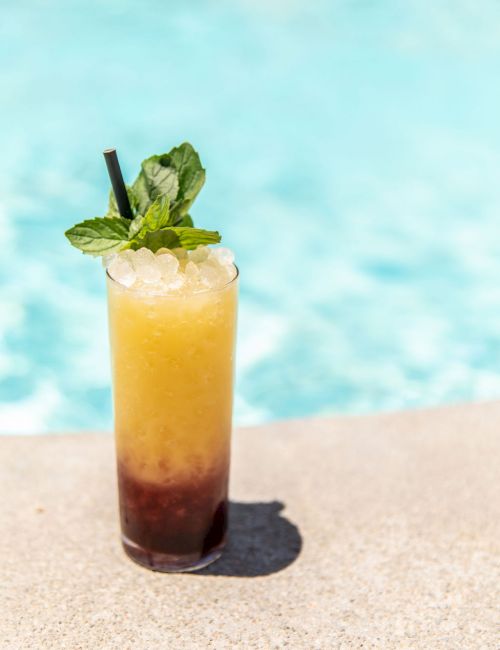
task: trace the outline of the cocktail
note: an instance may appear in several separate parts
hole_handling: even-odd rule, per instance
[[[194,150],[187,144],[144,162],[139,177],[131,188],[119,190],[121,174],[117,176],[115,154],[111,152],[110,172],[114,189],[108,214],[96,224],[89,220],[67,232],[68,239],[87,252],[105,254],[114,394],[115,431],[122,538],[126,553],[140,564],[159,571],[197,570],[219,557],[226,540],[228,485],[238,278],[230,250],[206,245],[220,241],[218,233],[195,229],[187,212],[204,180],[204,171]],[[126,237],[108,247],[114,233],[125,233]],[[101,237],[89,237],[89,232],[99,232]],[[128,205],[119,207],[125,195]]]

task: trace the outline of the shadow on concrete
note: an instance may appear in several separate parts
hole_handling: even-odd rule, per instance
[[[281,514],[285,504],[278,501],[264,503],[251,503],[231,502],[229,512],[229,541],[221,558],[213,564],[197,572],[196,575],[212,575],[246,577],[254,577],[268,575],[284,569],[294,562],[300,553],[302,546],[302,538],[297,527]]]

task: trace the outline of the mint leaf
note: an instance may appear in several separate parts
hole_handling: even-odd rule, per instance
[[[111,189],[109,194],[108,207],[107,212],[105,216],[109,218],[113,218],[120,217],[120,215],[113,190]]]
[[[173,225],[179,226],[186,227],[193,227],[194,225],[192,217],[188,214],[185,214],[185,215],[181,217],[182,218]]]
[[[189,250],[194,249],[198,246],[201,245],[215,244],[220,243],[221,239],[219,232],[215,231],[211,231],[190,227],[176,227],[169,229],[174,231],[178,238],[181,247]]]
[[[130,225],[129,234],[130,239],[143,237],[148,232],[152,232],[173,224],[170,214],[170,198],[166,196],[158,199],[149,207],[144,217],[139,216],[134,219]]]
[[[144,217],[140,215],[138,215],[138,216],[134,218],[130,224],[129,229],[129,239],[132,239],[137,236],[137,234],[141,231],[144,219]]]
[[[167,195],[156,200],[149,208],[144,217],[143,224],[143,229],[149,231],[153,231],[161,229],[167,226],[173,225],[170,213],[170,197]]]
[[[144,214],[156,199],[167,194],[170,198],[173,220],[176,224],[180,224],[182,218],[188,211],[205,182],[205,171],[202,165],[198,154],[189,143],[184,143],[177,147],[173,148],[169,153],[153,156],[143,161],[141,171],[132,187],[137,205],[137,210],[140,214]]]
[[[128,241],[130,221],[121,217],[110,218],[102,217],[92,219],[81,222],[65,232],[65,235],[71,244],[85,253],[93,255],[102,255],[118,251],[125,247]]]
[[[191,144],[186,142],[177,147],[173,148],[168,154],[171,164],[177,172],[179,183],[179,188],[178,195],[172,197],[174,201],[172,208],[172,213],[179,223],[183,215],[187,213],[205,182],[205,170],[202,166],[199,156]]]
[[[176,248],[181,247],[177,235],[170,229],[160,230],[153,232],[146,232],[143,236],[132,239],[130,243],[130,248],[137,250],[144,247],[149,249],[154,253],[161,248]]]
[[[137,237],[131,241],[130,247],[136,250],[143,247],[148,248],[154,252],[161,248],[182,248],[190,250],[195,248],[200,245],[215,244],[221,241],[220,234],[216,231],[211,231],[190,227],[168,227],[152,232],[147,232],[143,235]]]
[[[177,173],[175,169],[170,162],[170,158],[168,154],[155,155],[143,161],[139,175],[133,185],[132,189],[138,204],[138,211],[143,215],[150,206],[157,198],[168,195],[172,201],[176,199],[179,189],[179,183]]]
[[[146,183],[143,175],[141,170],[137,178],[134,182],[132,186],[132,190],[136,200],[138,212],[140,215],[144,215],[148,208],[151,203]]]

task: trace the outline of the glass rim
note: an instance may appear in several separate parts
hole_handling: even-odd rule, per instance
[[[122,290],[134,294],[140,294],[146,297],[151,298],[182,299],[219,292],[224,290],[238,280],[240,273],[238,266],[234,263],[233,265],[236,270],[236,275],[220,287],[207,288],[187,294],[165,293],[146,293],[140,288],[127,287],[122,284],[111,276],[107,267],[105,269],[105,274],[108,280],[114,285],[118,286]]]

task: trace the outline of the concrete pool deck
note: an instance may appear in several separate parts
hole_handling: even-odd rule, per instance
[[[232,479],[232,536],[225,557],[198,574],[165,575],[146,571],[125,558],[119,545],[112,436],[103,434],[0,438],[1,539],[0,649],[89,649],[266,648],[499,648],[500,639],[500,403],[365,417],[338,417],[279,423],[235,431]]]

